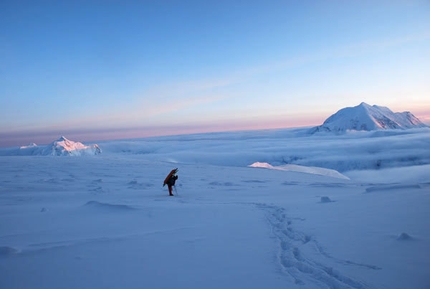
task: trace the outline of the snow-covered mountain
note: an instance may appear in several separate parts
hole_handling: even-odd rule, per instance
[[[343,132],[351,130],[362,131],[366,131],[390,129],[406,129],[424,127],[427,126],[410,112],[392,112],[389,108],[375,105],[372,106],[366,103],[362,102],[359,106],[343,108],[328,118],[322,125],[315,127],[310,130],[310,133],[321,132]]]
[[[89,146],[87,146],[79,142],[76,142],[69,140],[62,135],[59,139],[53,142],[43,149],[42,154],[43,155],[64,156],[71,155],[75,156],[80,155],[96,155],[101,153],[100,147],[96,144]]]
[[[69,140],[62,135],[58,140],[54,141],[48,145],[39,146],[34,143],[27,146],[22,146],[17,149],[10,149],[3,151],[3,155],[33,155],[56,156],[72,156],[93,155],[97,155],[101,153],[100,147],[96,144],[87,146],[79,142],[76,142]]]

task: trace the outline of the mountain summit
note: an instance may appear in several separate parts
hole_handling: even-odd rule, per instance
[[[310,130],[310,133],[323,132],[343,132],[351,130],[362,131],[366,131],[390,129],[406,129],[422,127],[426,127],[427,126],[410,112],[393,113],[389,108],[375,105],[372,106],[366,103],[362,102],[359,106],[343,108],[325,120],[322,125],[315,127]]]
[[[41,154],[44,155],[52,155],[57,156],[72,155],[76,156],[77,155],[82,155],[87,154],[96,155],[102,153],[98,145],[87,146],[79,142],[76,142],[69,140],[62,135],[59,139],[53,142],[45,148]]]
[[[34,143],[26,146],[22,146],[17,148],[11,148],[2,152],[0,150],[0,155],[17,156],[28,156],[32,155],[53,156],[73,156],[96,155],[101,154],[101,149],[97,144],[85,145],[79,142],[72,141],[62,136],[60,138],[47,145],[38,146]]]

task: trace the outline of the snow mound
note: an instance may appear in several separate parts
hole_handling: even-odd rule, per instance
[[[391,185],[393,184],[389,184],[387,185],[382,185],[372,186],[370,187],[365,190],[367,193],[381,191],[386,191],[390,192],[394,190],[405,189],[421,189],[421,185],[417,184],[397,184]]]
[[[1,246],[0,249],[0,256],[7,256],[13,254],[15,254],[19,252],[18,250],[12,247],[5,246]]]
[[[410,112],[393,113],[389,108],[375,105],[372,106],[366,103],[362,102],[359,106],[343,108],[328,118],[322,125],[312,128],[309,132],[312,134],[318,132],[336,132],[340,133],[348,131],[368,131],[394,129],[407,129],[425,127],[427,126]]]
[[[267,163],[263,162],[256,162],[250,165],[249,166],[249,167],[258,168],[263,168],[276,170],[287,171],[299,172],[304,173],[320,175],[336,178],[345,179],[349,180],[349,178],[335,170],[318,167],[312,167],[289,164],[278,166],[273,166]]]
[[[403,232],[404,233],[401,233],[399,237],[396,239],[402,241],[410,240],[414,239],[408,234]]]
[[[103,211],[112,212],[117,212],[132,211],[136,210],[136,209],[130,206],[121,204],[114,204],[106,203],[95,201],[88,201],[85,205],[85,207],[92,208]]]
[[[321,196],[320,202],[323,203],[329,203],[334,202],[327,196],[323,196],[322,198]]]

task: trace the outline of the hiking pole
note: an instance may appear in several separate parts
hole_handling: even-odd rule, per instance
[[[175,194],[179,196],[177,190],[176,186],[173,186],[175,190]]]

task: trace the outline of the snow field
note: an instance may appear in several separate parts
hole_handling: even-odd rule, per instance
[[[251,168],[250,164],[267,162],[270,157],[278,154],[284,142],[307,156],[314,154],[312,139],[282,140],[277,137],[245,138],[241,141],[226,133],[225,140],[216,135],[210,140],[202,140],[200,136],[176,137],[164,143],[160,140],[146,141],[114,142],[101,144],[103,155],[79,157],[2,156],[0,166],[0,288],[302,288],[384,288],[391,289],[414,288],[420,289],[429,288],[430,252],[429,208],[430,204],[430,179],[428,165],[410,166],[368,171],[344,171],[341,175],[349,178],[336,177],[326,168],[303,168],[301,173],[284,164],[271,162],[267,168]],[[410,144],[424,143],[411,148],[426,158],[428,153],[423,151],[426,135],[402,134],[385,138],[353,137],[350,141],[358,144],[370,143],[381,152],[386,144],[395,140],[403,148],[392,155],[397,157],[406,153],[408,140]],[[174,167],[179,167],[176,197],[170,197],[162,183],[166,174]],[[330,158],[329,147],[335,157],[342,155],[336,149],[344,145],[345,137],[339,140],[329,137],[320,142],[320,148],[326,148],[325,158]],[[361,151],[364,159],[368,156],[367,149],[356,150],[356,159]],[[407,136],[415,138],[416,142],[411,142]]]

